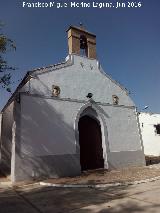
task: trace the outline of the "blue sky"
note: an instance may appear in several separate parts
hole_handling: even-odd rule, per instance
[[[20,80],[28,70],[49,65],[63,61],[68,54],[66,29],[71,25],[79,25],[79,21],[83,23],[88,31],[94,32],[97,36],[97,51],[98,59],[106,72],[123,85],[131,92],[131,96],[139,110],[143,109],[145,105],[149,106],[148,110],[156,113],[160,113],[160,97],[159,99],[160,84],[160,0],[141,0],[142,7],[138,8],[110,8],[105,8],[101,9],[95,8],[70,8],[70,7],[58,9],[54,8],[22,8],[22,0],[0,0],[0,18],[5,24],[3,31],[5,33],[16,42],[17,49],[16,52],[11,52],[7,54],[8,63],[18,68],[13,74],[13,81],[16,81],[12,86],[13,91],[15,89]],[[3,107],[10,95],[10,94],[0,88],[0,110]],[[114,0],[102,1],[98,0],[94,2],[110,2],[115,3],[119,1]],[[69,4],[70,0],[63,0],[54,2],[65,2]],[[82,2],[93,2],[93,0],[86,0]],[[49,0],[39,1],[40,2],[50,2]],[[38,2],[34,0],[24,2]],[[127,1],[123,1],[119,0],[120,2],[125,2],[127,6]]]

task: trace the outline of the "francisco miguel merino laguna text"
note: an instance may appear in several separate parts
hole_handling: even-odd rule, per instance
[[[58,8],[56,9],[63,8],[97,8],[101,9],[102,8],[126,8],[124,7],[133,8],[138,8],[142,7],[142,3],[140,2],[132,1],[134,2],[118,2],[118,1],[113,3],[111,2],[94,2],[96,1],[90,2],[78,2],[74,1],[68,2],[34,2],[26,2],[24,0],[22,4],[23,8]]]

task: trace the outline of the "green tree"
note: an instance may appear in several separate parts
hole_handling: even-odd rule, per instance
[[[9,92],[11,92],[10,86],[11,84],[11,75],[10,71],[16,70],[15,69],[15,68],[11,66],[9,66],[7,61],[4,57],[4,56],[7,52],[12,50],[16,50],[16,46],[15,46],[14,42],[5,35],[2,32],[3,25],[0,21],[0,85],[4,88]]]

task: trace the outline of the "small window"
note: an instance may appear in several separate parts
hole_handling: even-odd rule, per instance
[[[155,129],[155,133],[159,135],[160,135],[160,124],[156,124],[158,125],[154,125]]]
[[[59,96],[60,92],[60,87],[55,85],[52,85],[52,96],[56,96],[55,97]]]
[[[119,100],[118,96],[114,95],[112,95],[113,104],[116,105],[118,105],[119,101]]]

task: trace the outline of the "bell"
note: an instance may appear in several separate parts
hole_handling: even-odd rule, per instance
[[[86,49],[87,47],[87,41],[86,37],[82,35],[81,37],[80,35],[80,48],[82,49]]]

